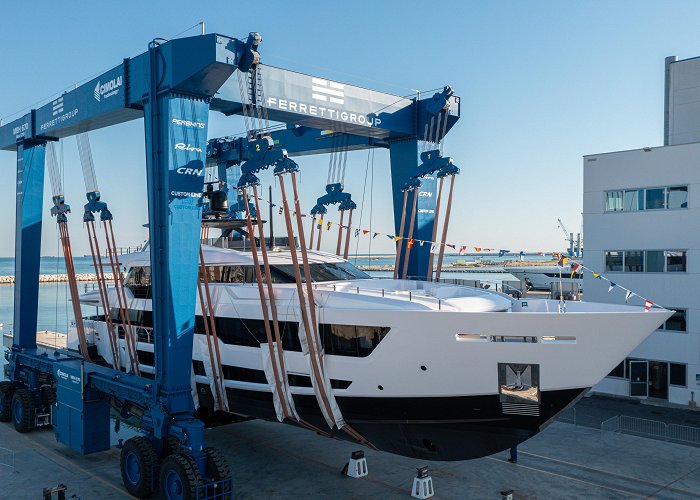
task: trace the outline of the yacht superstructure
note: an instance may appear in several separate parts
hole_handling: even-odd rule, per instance
[[[512,446],[533,436],[601,379],[672,313],[665,310],[582,302],[561,302],[539,299],[514,299],[501,293],[476,288],[421,281],[373,279],[342,258],[319,252],[308,252],[324,371],[339,417],[378,449],[403,455],[436,460],[461,460],[484,456]],[[280,395],[270,374],[267,341],[251,253],[205,246],[203,252],[216,326],[225,391],[217,397],[216,374],[203,326],[202,307],[198,300],[193,353],[192,388],[201,418],[214,420],[225,411],[240,417],[279,420]],[[327,425],[309,362],[289,251],[272,251],[269,260],[281,335],[288,397],[300,421],[340,438],[348,435]],[[121,259],[129,269],[125,284],[131,323],[136,333],[139,368],[144,377],[154,373],[149,251],[143,251]],[[88,340],[107,364],[112,362],[105,315],[97,291],[81,295],[82,308],[98,307],[97,314],[86,317]],[[116,308],[109,313],[119,333],[119,363],[125,371],[129,366],[125,332]],[[77,349],[77,338],[73,334],[68,343]]]

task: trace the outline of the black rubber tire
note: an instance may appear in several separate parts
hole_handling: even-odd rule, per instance
[[[173,454],[179,453],[182,451],[180,441],[176,437],[172,436],[167,436],[163,441],[163,452],[162,456],[166,457]]]
[[[2,381],[0,384],[0,422],[7,422],[11,421],[12,415],[12,399],[14,392],[14,387],[12,383],[8,381]]]
[[[232,478],[232,471],[228,461],[219,449],[208,447],[203,450],[207,458],[207,476],[213,481],[219,481]],[[233,488],[232,481],[229,481],[223,484],[223,491],[220,493],[223,499],[233,499]]]
[[[232,471],[227,459],[225,457],[221,451],[215,448],[207,447],[203,451],[207,457],[207,474],[212,480],[217,481],[232,477]]]
[[[132,495],[138,498],[147,498],[155,492],[155,476],[158,465],[158,457],[154,446],[150,439],[144,436],[138,436],[127,440],[122,447],[120,457],[120,469],[123,483],[128,492]],[[127,461],[133,465],[133,459],[137,463],[139,479],[135,480],[133,476],[133,469],[131,472],[131,479]]]
[[[34,397],[28,389],[20,389],[14,392],[12,400],[12,406],[14,409],[16,404],[21,405],[21,414],[19,420],[13,409],[13,418],[16,431],[20,433],[25,433],[29,432],[34,428],[35,404]]]
[[[173,497],[167,489],[173,485],[172,480],[175,477],[178,481],[178,495],[185,500],[194,500],[197,496],[197,488],[203,484],[203,478],[194,460],[190,457],[182,453],[178,453],[164,458],[160,468],[160,494],[162,499],[166,500]]]
[[[42,404],[48,406],[52,406],[56,401],[56,392],[55,388],[51,385],[46,384],[46,385],[41,386],[40,391],[41,389]]]

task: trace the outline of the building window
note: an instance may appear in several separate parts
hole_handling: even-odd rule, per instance
[[[624,193],[624,206],[623,211],[634,211],[643,210],[644,208],[643,189],[640,193],[640,190],[626,190]]]
[[[688,186],[677,186],[675,187],[668,187],[668,197],[667,208],[672,209],[676,209],[687,208],[688,192]]]
[[[606,254],[606,266],[605,264],[606,271],[623,271],[623,252],[617,251],[607,251]]]
[[[683,387],[687,387],[687,367],[685,364],[671,363],[669,365],[669,381],[670,385]]]
[[[666,259],[666,272],[686,272],[686,252],[678,251],[665,251]]]
[[[625,272],[644,272],[644,251],[624,251],[624,268]]]
[[[656,187],[635,189],[617,190],[605,191],[605,211],[610,212],[673,209],[684,209],[688,208],[688,186],[672,186],[668,187]]]
[[[665,209],[665,188],[654,188],[652,189],[646,189],[646,198],[645,209],[648,210]]]
[[[606,192],[606,202],[605,211],[623,211],[623,191],[619,190],[620,191],[610,191]]]
[[[605,268],[607,272],[686,272],[686,252],[679,250],[627,250],[623,251],[605,251]]]
[[[665,322],[661,325],[660,330],[686,332],[687,328],[686,324],[687,322],[686,318],[687,312],[683,309],[678,310]]]
[[[646,272],[664,272],[665,264],[665,251],[646,251]]]
[[[621,361],[607,376],[612,377],[625,378],[625,361]]]

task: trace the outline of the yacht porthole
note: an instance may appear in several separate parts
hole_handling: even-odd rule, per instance
[[[427,371],[427,367],[423,365],[421,365],[420,369],[423,371]]]
[[[384,389],[382,385],[378,385],[378,389],[381,390],[383,390]]]

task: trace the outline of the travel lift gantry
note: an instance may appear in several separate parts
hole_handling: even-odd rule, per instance
[[[0,382],[0,420],[13,419],[18,431],[24,432],[51,422],[58,441],[85,455],[110,448],[110,405],[121,408],[122,416],[139,415],[144,436],[127,440],[121,454],[122,479],[129,493],[143,497],[159,489],[166,498],[206,498],[231,491],[229,472],[217,451],[206,447],[203,423],[196,419],[190,383],[205,165],[209,149],[209,160],[237,165],[248,160],[261,139],[222,139],[206,145],[209,110],[231,115],[244,112],[234,72],[247,72],[258,64],[260,36],[254,32],[244,41],[216,34],[169,40],[155,39],[146,51],[0,128],[0,149],[17,153],[14,321],[13,347],[6,353],[8,382]],[[91,362],[74,352],[60,351],[49,355],[38,350],[36,341],[46,142],[144,117],[155,354],[155,378],[149,379]],[[401,206],[401,187],[418,172],[418,138],[436,118],[434,108],[444,117],[442,138],[459,117],[459,98],[444,90],[426,99],[406,98],[261,65],[266,97],[263,103],[272,121],[286,124],[288,128],[270,133],[264,140],[272,157],[283,147],[290,156],[331,152],[333,141],[324,140],[330,133],[344,134],[348,150],[382,147],[390,150],[394,207]],[[435,177],[425,176],[415,217],[417,238],[432,239]],[[429,255],[427,246],[410,254],[410,275],[425,274]],[[395,210],[396,231],[401,214]]]

